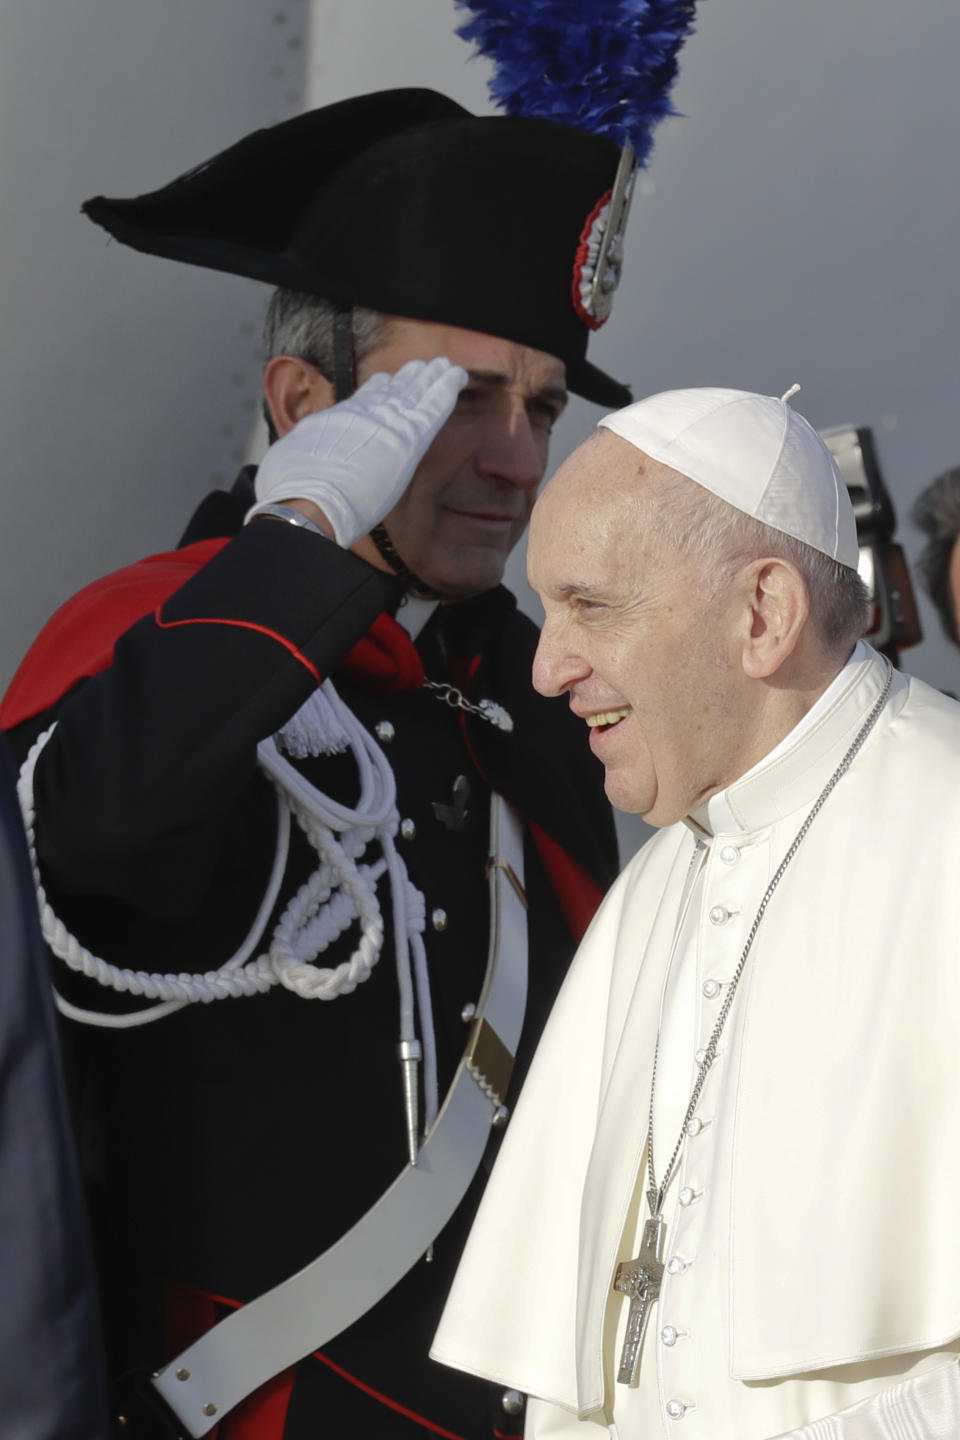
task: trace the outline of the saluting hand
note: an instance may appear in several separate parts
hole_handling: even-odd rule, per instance
[[[467,371],[441,356],[428,362],[412,359],[394,374],[374,373],[348,399],[301,419],[292,430],[269,448],[256,474],[255,489],[258,503],[246,516],[249,521],[264,505],[308,499],[324,513],[337,543],[346,549],[373,529],[399,501],[431,443],[454,409],[460,391],[467,382]]]

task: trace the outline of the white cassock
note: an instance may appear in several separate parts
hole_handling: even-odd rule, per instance
[[[883,690],[886,663],[861,643],[836,681],[785,742],[689,821],[660,832],[628,865],[596,916],[557,1001],[467,1246],[431,1353],[443,1362],[529,1393],[526,1436],[588,1438],[598,1426],[623,1440],[842,1440],[955,1440],[960,1434],[960,765],[960,704],[897,672],[885,709],[791,862],[760,926],[665,1201],[666,1270],[645,1338],[636,1389],[614,1383],[628,1300],[611,1289],[616,1267],[639,1249],[650,1081],[658,1026],[661,1036],[654,1147],[658,1180],[672,1153],[696,1073],[695,1053],[710,1035],[764,892],[801,826]]]

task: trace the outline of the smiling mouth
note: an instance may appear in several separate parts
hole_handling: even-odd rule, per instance
[[[630,706],[619,709],[597,713],[584,717],[588,726],[592,729],[600,729],[605,731],[617,724],[630,713]]]

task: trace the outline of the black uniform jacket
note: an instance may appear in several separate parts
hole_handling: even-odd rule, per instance
[[[426,899],[426,937],[442,1094],[451,1081],[465,1041],[464,1006],[478,998],[486,961],[488,900],[484,870],[490,785],[505,795],[524,815],[530,939],[530,996],[512,1097],[585,922],[616,870],[615,841],[599,768],[566,705],[537,697],[528,678],[537,631],[504,589],[436,610],[418,639],[412,670],[505,705],[515,724],[511,734],[449,706],[415,680],[401,654],[399,688],[342,663],[378,616],[395,611],[403,593],[395,580],[308,531],[266,519],[239,530],[189,581],[120,636],[109,668],[75,683],[61,701],[16,725],[9,738],[22,757],[38,732],[59,720],[36,769],[37,849],[50,903],[87,948],[115,964],[147,971],[206,972],[223,963],[243,941],[263,896],[275,849],[277,797],[256,764],[256,742],[278,731],[325,676],[380,741],[397,776],[403,860]],[[387,902],[382,957],[365,984],[333,1001],[305,1000],[279,987],[262,996],[198,1004],[132,1030],[68,1026],[84,1164],[92,1198],[112,1370],[155,1368],[219,1316],[283,1280],[335,1241],[385,1190],[407,1161],[397,1048],[399,1002]],[[520,1433],[523,1419],[503,1411],[500,1393],[429,1361],[426,1353],[496,1142],[492,1139],[481,1175],[434,1247],[377,1306],[324,1349],[222,1421],[220,1440],[333,1435],[485,1437]],[[251,495],[245,474],[231,493],[207,497],[184,538],[184,545],[236,530]],[[56,961],[57,986],[77,1006],[126,1012],[142,1004],[75,975]],[[297,762],[319,789],[349,802],[356,798],[355,764],[347,754]],[[276,914],[315,867],[316,857],[296,826]],[[317,963],[338,964],[357,940],[345,937]],[[69,621],[54,619],[56,650],[71,644]]]

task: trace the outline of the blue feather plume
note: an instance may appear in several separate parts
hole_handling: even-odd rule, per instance
[[[668,95],[677,73],[677,53],[693,26],[695,0],[456,0],[457,5],[473,14],[456,32],[494,62],[496,69],[489,87],[493,100],[511,115],[542,117],[607,136],[620,145],[630,140],[642,165],[652,145],[652,133],[658,122],[673,111]]]

